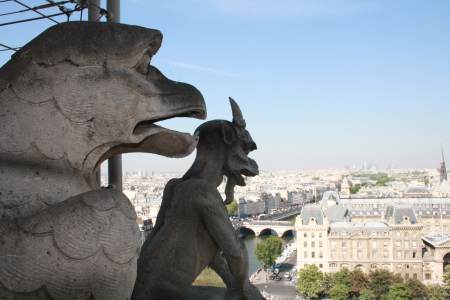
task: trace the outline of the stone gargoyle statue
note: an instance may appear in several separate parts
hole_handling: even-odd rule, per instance
[[[233,115],[233,122],[222,120],[209,121],[200,126],[195,133],[199,138],[195,162],[182,178],[170,180],[165,187],[161,206],[154,229],[143,245],[138,261],[138,273],[132,299],[137,300],[145,300],[182,299],[186,291],[204,268],[209,266],[219,274],[227,285],[227,299],[245,299],[254,300],[263,299],[258,290],[248,280],[248,259],[246,250],[230,221],[225,205],[233,200],[235,185],[245,186],[244,176],[257,176],[258,167],[255,161],[248,157],[248,153],[256,149],[256,145],[246,128],[246,124],[238,105],[230,98]],[[222,198],[217,188],[222,182],[224,175],[227,179],[225,202]]]
[[[136,215],[130,202],[122,193],[113,188],[100,189],[94,175],[101,162],[118,153],[135,152],[147,152],[173,157],[183,157],[194,150],[198,139],[189,134],[169,130],[154,124],[161,120],[182,116],[205,118],[206,111],[202,94],[192,86],[167,79],[149,62],[161,45],[162,36],[159,31],[140,27],[114,23],[68,22],[49,28],[18,51],[0,70],[0,299],[129,299],[135,283],[137,262],[140,246]]]

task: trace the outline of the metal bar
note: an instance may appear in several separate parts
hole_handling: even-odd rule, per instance
[[[21,10],[5,13],[0,14],[0,16],[4,16],[9,15],[26,12],[29,11],[34,11],[36,10],[50,8],[60,4],[65,4],[70,2],[72,1],[59,1],[61,2],[54,3],[50,3],[32,7],[23,9]]]
[[[21,23],[38,20],[47,18],[50,19],[50,17],[58,16],[63,15],[68,15],[65,13],[56,13],[58,14],[54,14],[46,16],[39,17],[26,19],[9,22],[4,23],[0,23],[0,26],[4,26],[9,25]],[[75,12],[76,11],[80,11],[77,9],[73,10],[70,10],[69,13]]]
[[[51,16],[47,16],[43,14],[37,10],[31,9],[33,8],[17,0],[13,0],[13,1],[22,6],[33,10],[36,13],[46,18],[47,18],[55,23],[57,23],[58,25],[59,22],[51,18]],[[42,19],[41,17],[40,19]]]
[[[108,161],[108,169],[109,185],[113,186],[117,189],[121,191],[122,189],[122,155],[117,155]],[[120,22],[120,0],[108,0],[107,3],[108,18],[108,22]]]
[[[108,176],[109,186],[111,186],[117,189],[118,190],[122,191],[122,156],[120,155],[116,155],[108,160]]]
[[[100,11],[100,0],[88,0],[88,21],[96,21],[100,19],[101,18]]]
[[[109,14],[108,22],[113,22],[120,23],[120,0],[108,0],[107,5],[107,10]]]
[[[16,48],[10,47],[6,45],[0,43],[0,46],[5,48],[7,49],[4,49],[0,50],[0,51],[4,51],[8,50],[15,51],[19,50],[21,48]]]

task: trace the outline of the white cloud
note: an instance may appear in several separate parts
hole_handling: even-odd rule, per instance
[[[167,63],[175,67],[191,70],[196,71],[213,74],[222,76],[235,78],[239,76],[238,75],[233,73],[213,68],[209,67],[203,66],[187,63],[172,61],[167,61]]]

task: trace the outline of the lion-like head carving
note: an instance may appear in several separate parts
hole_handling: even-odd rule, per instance
[[[180,157],[191,153],[196,144],[196,139],[190,135],[159,127],[154,123],[169,118],[183,116],[205,118],[206,112],[204,101],[199,91],[192,86],[167,79],[162,73],[150,64],[151,57],[158,51],[162,41],[162,34],[156,30],[122,24],[85,22],[67,22],[49,28],[17,52],[0,71],[0,156],[5,157],[33,157],[54,160],[66,160],[71,167],[85,176],[90,176],[99,163],[117,153],[132,152],[148,152],[173,157]]]

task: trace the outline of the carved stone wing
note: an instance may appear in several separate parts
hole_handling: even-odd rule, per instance
[[[33,298],[72,299],[125,299],[130,297],[136,276],[136,262],[140,246],[135,212],[129,201],[121,192],[106,189],[83,193],[42,211],[30,218],[20,219],[14,224],[0,223],[0,298],[23,299]]]

